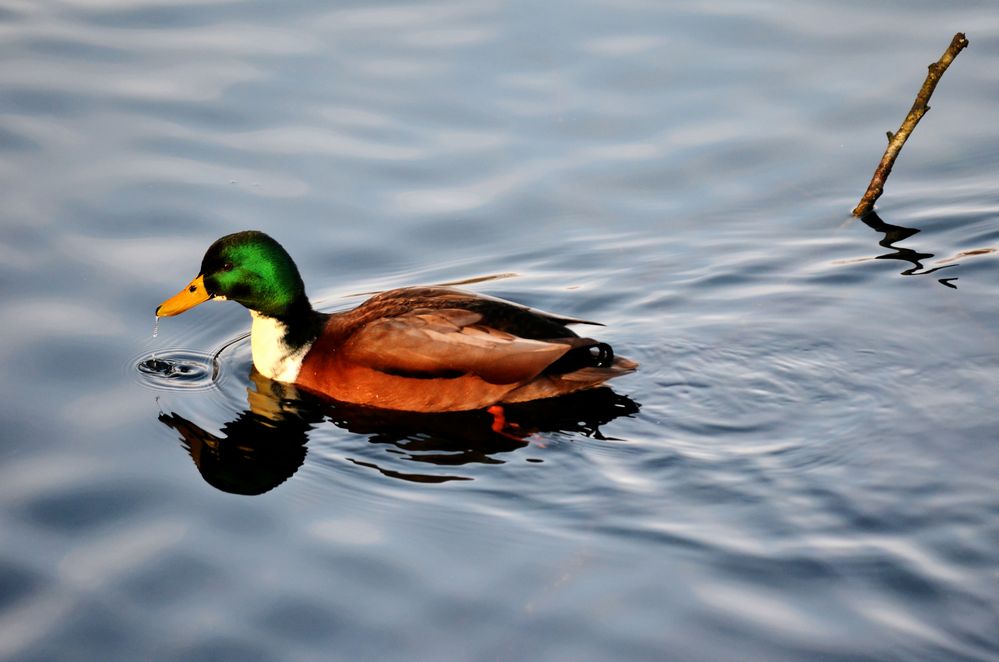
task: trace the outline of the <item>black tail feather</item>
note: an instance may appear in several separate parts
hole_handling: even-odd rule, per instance
[[[604,368],[612,366],[614,359],[614,351],[609,344],[596,341],[590,341],[572,348],[545,369],[544,374],[564,374],[585,368],[594,367]]]

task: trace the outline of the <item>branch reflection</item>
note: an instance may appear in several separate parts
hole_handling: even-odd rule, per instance
[[[862,222],[876,231],[881,233],[885,236],[878,242],[880,246],[893,250],[893,252],[877,256],[875,259],[894,260],[901,260],[914,265],[902,271],[902,275],[927,275],[958,264],[954,263],[925,269],[923,261],[934,257],[934,253],[923,253],[907,248],[894,245],[911,237],[921,231],[919,229],[893,225],[885,222],[873,211],[861,217]],[[955,290],[957,286],[953,283],[958,277],[937,279],[942,284]]]

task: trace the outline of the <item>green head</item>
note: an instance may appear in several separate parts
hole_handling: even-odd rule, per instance
[[[295,264],[284,248],[268,235],[258,231],[244,231],[222,237],[213,243],[203,258],[200,274],[183,290],[157,308],[157,315],[175,315],[213,297],[221,297],[238,302],[249,309],[271,317],[282,318],[304,305],[310,309],[301,277]]]

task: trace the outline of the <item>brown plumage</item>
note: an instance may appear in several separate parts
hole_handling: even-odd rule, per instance
[[[447,411],[476,409],[503,402],[518,402],[555,396],[598,385],[611,378],[633,371],[637,363],[614,355],[609,346],[592,339],[578,337],[565,324],[590,322],[552,315],[504,301],[448,288],[405,288],[379,294],[352,311],[332,314],[304,359],[296,384],[344,401],[412,411]]]

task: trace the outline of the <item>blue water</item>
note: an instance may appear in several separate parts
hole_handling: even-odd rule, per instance
[[[120,0],[0,3],[0,430],[0,660],[625,659],[999,659],[999,274],[999,128],[999,15],[991,2],[613,2],[270,2]],[[292,253],[319,308],[341,310],[384,288],[445,282],[608,325],[595,333],[642,368],[586,400],[516,414],[529,435],[524,443],[490,434],[485,416],[396,417],[314,400],[251,373],[247,313],[234,303],[212,303],[154,325],[153,308],[195,276],[203,251],[217,236],[249,227],[269,232]],[[972,42],[947,72],[867,224],[848,215],[927,71],[958,29]]]

